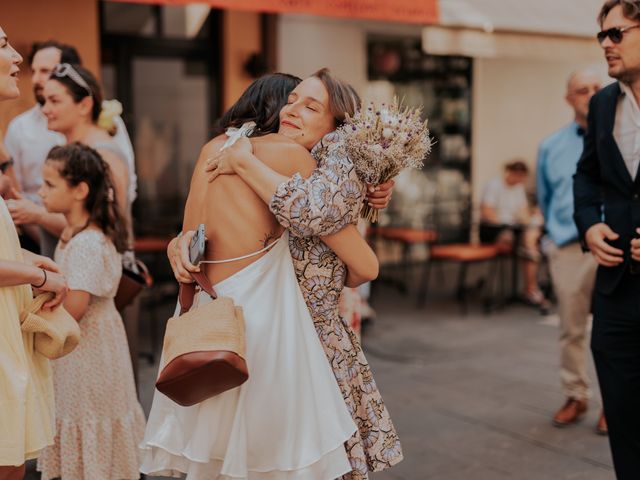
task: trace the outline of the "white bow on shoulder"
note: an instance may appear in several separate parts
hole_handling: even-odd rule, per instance
[[[256,126],[255,122],[251,121],[243,124],[240,128],[234,127],[228,128],[225,132],[228,138],[220,150],[223,150],[233,145],[239,138],[243,136],[247,137],[252,134]]]

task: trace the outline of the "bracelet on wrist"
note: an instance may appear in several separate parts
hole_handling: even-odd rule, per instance
[[[34,288],[38,289],[42,287],[46,284],[47,280],[47,274],[46,270],[41,268],[42,272],[43,272],[44,276],[42,283],[38,285],[31,284]]]

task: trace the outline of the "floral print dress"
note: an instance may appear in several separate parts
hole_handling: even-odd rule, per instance
[[[115,307],[114,299],[121,276],[121,257],[112,243],[100,230],[86,229],[70,239],[66,246],[59,244],[55,253],[55,259],[65,276],[70,290],[81,290],[90,293],[89,306],[79,322],[81,330],[81,340],[77,348],[68,355],[52,362],[56,413],[56,437],[53,445],[45,449],[37,461],[43,480],[58,478],[64,480],[111,480],[138,479],[140,462],[138,446],[144,435],[145,421],[144,413],[137,397],[132,367],[123,322]]]
[[[366,188],[358,178],[353,164],[346,154],[339,134],[335,132],[328,134],[311,152],[319,166],[307,180],[297,174],[279,186],[270,203],[271,210],[282,225],[290,230],[289,245],[300,287],[313,319],[315,327],[349,410],[359,429],[345,445],[354,471],[342,478],[346,480],[362,480],[368,478],[368,471],[381,471],[401,461],[403,457],[399,440],[356,335],[342,319],[339,313],[339,300],[346,276],[346,266],[318,237],[335,233],[350,223],[357,223]]]

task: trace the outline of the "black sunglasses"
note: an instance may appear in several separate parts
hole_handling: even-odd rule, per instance
[[[619,44],[623,39],[623,34],[628,30],[640,27],[640,24],[624,27],[615,27],[605,30],[603,30],[597,33],[597,40],[601,45],[608,36],[614,44]]]

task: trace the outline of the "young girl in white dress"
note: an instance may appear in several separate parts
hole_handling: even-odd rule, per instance
[[[145,422],[143,412],[137,398],[129,352],[122,320],[115,307],[114,298],[121,275],[121,253],[126,247],[126,225],[119,212],[109,167],[96,151],[78,142],[65,146],[52,148],[43,169],[44,184],[39,191],[47,211],[65,214],[67,224],[56,250],[55,259],[68,279],[69,293],[64,303],[65,308],[80,324],[82,335],[80,345],[68,356],[52,362],[56,410],[56,443],[44,451],[37,463],[43,479],[82,480],[93,479],[110,480],[139,479],[137,446],[143,435]]]

